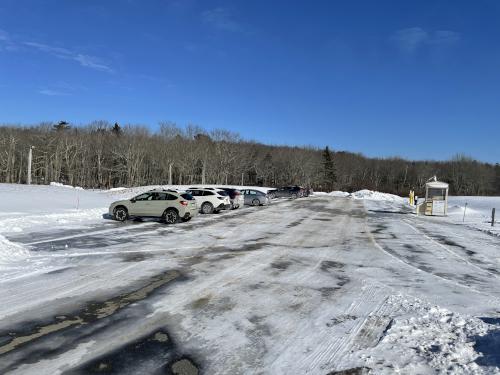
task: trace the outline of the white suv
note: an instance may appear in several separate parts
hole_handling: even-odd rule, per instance
[[[216,190],[208,189],[197,188],[193,188],[186,191],[188,193],[193,196],[197,203],[198,207],[203,214],[217,213],[221,210],[230,209],[232,205],[228,196],[224,196],[220,194]]]
[[[169,224],[176,223],[180,221],[188,221],[193,217],[197,215],[198,210],[195,199],[188,193],[181,193],[171,190],[163,190],[155,189],[139,195],[129,200],[123,200],[112,203],[109,208],[109,213],[116,221],[124,221],[131,217],[157,217]]]

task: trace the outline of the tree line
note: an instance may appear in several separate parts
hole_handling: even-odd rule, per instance
[[[413,161],[400,158],[369,158],[357,153],[308,147],[275,146],[242,139],[237,133],[221,129],[209,131],[194,125],[180,127],[170,122],[161,122],[156,132],[145,126],[122,126],[104,121],[95,121],[86,125],[74,126],[62,121],[57,124],[43,123],[33,126],[0,124],[0,182],[13,183],[23,183],[27,182],[28,150],[32,145],[32,183],[47,184],[53,181],[88,188],[109,188],[123,186],[174,184],[216,184],[278,186],[298,184],[322,191],[370,189],[404,195],[412,188],[422,196],[424,183],[435,174],[440,180],[450,183],[450,193],[457,195],[500,195],[500,166],[477,161],[463,155],[458,155],[447,161]]]

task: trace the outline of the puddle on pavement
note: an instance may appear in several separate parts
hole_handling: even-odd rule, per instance
[[[194,375],[199,374],[199,369],[193,360],[185,356],[178,354],[175,344],[166,331],[162,329],[143,337],[128,343],[121,347],[83,364],[76,368],[66,372],[65,375],[88,374],[165,374]]]
[[[176,270],[170,270],[156,276],[152,277],[146,285],[129,293],[119,295],[109,300],[102,302],[93,302],[84,307],[81,311],[67,316],[57,316],[54,321],[44,325],[36,327],[29,332],[10,332],[0,337],[0,339],[11,337],[7,343],[0,346],[0,355],[10,352],[22,346],[45,336],[68,329],[72,327],[78,327],[89,324],[112,315],[125,308],[133,303],[138,302],[146,298],[156,290],[181,277],[181,273]]]
[[[371,370],[367,367],[355,367],[357,368],[352,368],[343,370],[335,371],[329,373],[326,375],[366,375],[370,374]]]

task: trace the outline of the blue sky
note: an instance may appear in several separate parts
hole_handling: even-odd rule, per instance
[[[174,121],[180,125],[193,123],[209,129],[224,128],[240,133],[244,138],[275,144],[310,145],[364,153],[369,156],[398,156],[420,159],[447,159],[457,153],[464,153],[484,161],[500,162],[500,2],[495,0],[463,1],[272,1],[66,0],[0,0],[0,122],[19,123],[66,120],[75,123],[104,119],[112,122],[145,124],[155,129],[159,121]]]

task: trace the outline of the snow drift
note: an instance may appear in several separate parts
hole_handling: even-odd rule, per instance
[[[29,251],[22,246],[9,241],[4,237],[0,235],[0,266],[13,262],[25,259],[29,256]]]

